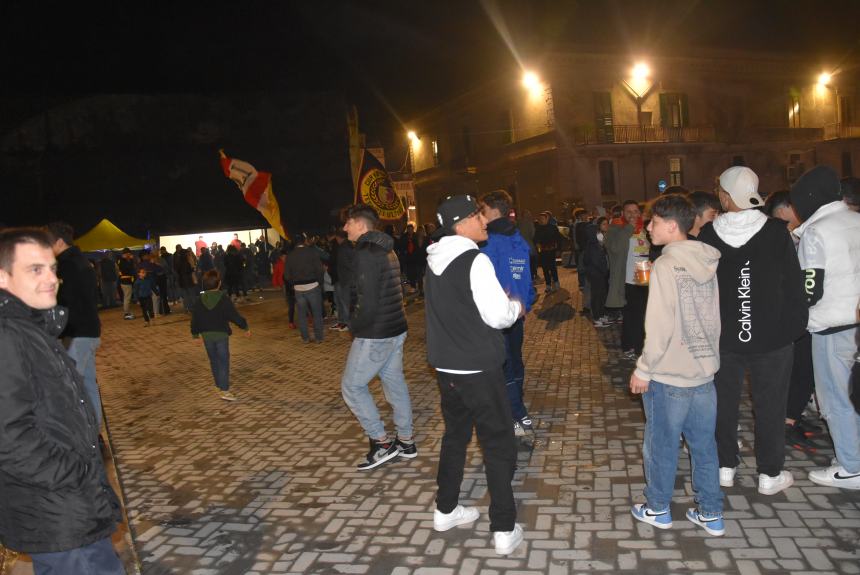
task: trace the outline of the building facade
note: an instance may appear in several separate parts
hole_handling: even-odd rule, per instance
[[[516,72],[483,85],[414,119],[407,126],[414,134],[409,143],[419,220],[430,221],[440,198],[453,193],[476,193],[502,188],[510,190],[518,210],[535,213],[547,209],[566,218],[571,207],[607,207],[626,199],[647,200],[656,196],[663,185],[713,190],[715,177],[730,165],[747,165],[759,174],[762,194],[786,188],[805,170],[817,164],[831,164],[843,177],[860,173],[860,110],[857,105],[858,67],[844,64],[829,77],[821,77],[821,67],[790,57],[725,52],[654,58],[639,64],[623,55],[582,52],[553,53],[528,77]]]

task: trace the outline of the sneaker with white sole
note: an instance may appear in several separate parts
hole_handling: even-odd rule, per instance
[[[774,477],[764,474],[760,474],[759,477],[758,492],[764,495],[773,495],[791,486],[794,482],[792,474],[786,470],[782,470],[778,476]]]
[[[811,481],[819,485],[841,488],[841,489],[860,490],[860,473],[850,473],[834,459],[831,466],[827,468],[817,469],[809,472],[808,476]]]
[[[524,535],[521,525],[515,524],[513,531],[507,532],[497,531],[493,533],[495,549],[496,553],[500,555],[508,555],[514,552],[517,547],[522,543]]]
[[[521,421],[514,421],[513,423],[514,433],[515,437],[521,437],[525,436],[525,431],[522,426],[520,422]]]
[[[221,399],[227,401],[235,401],[238,399],[232,392],[228,391],[220,391],[219,394]]]
[[[686,514],[686,518],[693,523],[701,527],[709,534],[715,536],[721,536],[725,534],[725,528],[722,514],[715,516],[705,516],[696,508],[689,508]]]
[[[459,504],[451,513],[443,513],[437,509],[434,512],[433,522],[435,531],[444,532],[460,525],[472,523],[478,519],[480,514],[477,508],[473,507],[465,507]]]
[[[381,441],[369,439],[370,448],[366,456],[366,460],[356,467],[360,470],[370,470],[398,456],[398,450],[394,441]]]
[[[414,440],[406,441],[401,440],[399,437],[396,437],[394,442],[397,449],[397,456],[411,459],[417,457],[418,453]]]
[[[734,487],[734,480],[736,473],[737,469],[733,467],[719,467],[719,483],[721,487]]]
[[[660,529],[669,529],[673,525],[671,516],[671,512],[669,508],[663,511],[657,512],[647,507],[647,504],[636,504],[631,509],[632,514],[637,520],[651,525]]]

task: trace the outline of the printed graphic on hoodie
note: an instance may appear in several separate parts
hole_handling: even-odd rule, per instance
[[[704,283],[699,283],[687,272],[686,268],[679,266],[672,266],[679,295],[682,332],[681,336],[682,342],[688,349],[693,358],[701,359],[715,356],[713,347],[706,334],[718,333],[720,328],[720,320],[717,306],[700,306],[695,302],[714,301],[717,297],[717,282],[711,281]]]
[[[739,282],[737,292],[739,317],[738,321],[739,325],[738,339],[742,342],[749,342],[752,337],[752,318],[751,299],[750,294],[751,290],[750,267],[750,262],[748,259],[740,270],[738,278]]]

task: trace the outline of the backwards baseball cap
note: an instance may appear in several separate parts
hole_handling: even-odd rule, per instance
[[[834,169],[824,165],[818,165],[808,170],[795,182],[790,191],[791,202],[800,220],[805,221],[810,217],[822,206],[842,199],[839,178]]]
[[[719,177],[719,184],[722,189],[729,194],[735,204],[742,210],[763,206],[764,202],[757,190],[759,182],[759,178],[750,168],[743,166],[733,166],[724,171]]]
[[[475,213],[479,209],[476,200],[468,194],[449,196],[437,207],[437,218],[441,229],[447,234],[454,234],[453,228],[456,224]]]

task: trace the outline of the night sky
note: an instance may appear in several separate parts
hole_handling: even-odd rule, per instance
[[[537,63],[546,51],[577,45],[630,54],[670,54],[694,47],[793,52],[829,67],[860,47],[860,1],[697,1],[453,1],[373,1],[285,0],[276,2],[135,2],[46,4],[20,1],[0,2],[0,61],[2,68],[0,135],[42,110],[83,95],[101,93],[223,93],[257,91],[298,92],[332,91],[358,106],[362,129],[371,141],[390,146],[402,138],[401,122],[514,66],[515,59],[493,22],[502,22],[521,59]]]

